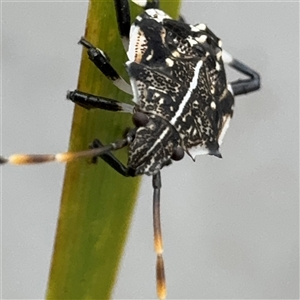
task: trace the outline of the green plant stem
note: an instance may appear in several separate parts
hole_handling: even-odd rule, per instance
[[[109,299],[116,279],[118,267],[124,247],[138,191],[139,178],[124,178],[100,160],[96,165],[91,163],[86,158],[69,163],[66,168],[64,184],[54,250],[48,284],[47,299]],[[104,144],[114,141],[122,136],[126,127],[132,126],[130,115],[96,110],[87,110],[79,106],[75,106],[69,150],[73,151],[86,149],[90,142],[99,137]],[[113,1],[90,1],[89,5],[85,36],[89,41],[106,52],[109,56],[113,65],[124,78],[129,79],[123,66],[127,59],[118,32]],[[131,97],[120,91],[100,73],[88,59],[85,50],[83,50],[78,86],[79,90],[129,103]],[[162,8],[174,17],[178,11],[179,1],[162,2]],[[127,157],[126,150],[120,150],[117,155],[125,164]],[[133,17],[143,10],[132,3],[131,12]]]

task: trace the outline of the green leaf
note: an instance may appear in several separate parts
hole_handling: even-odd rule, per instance
[[[84,158],[67,164],[56,237],[47,293],[47,299],[109,299],[116,279],[118,267],[125,244],[137,194],[140,178],[124,178],[100,160],[96,165]],[[98,137],[104,143],[112,142],[122,137],[124,130],[132,124],[130,115],[96,110],[87,110],[75,105],[69,150],[74,151],[87,149],[89,143]],[[85,36],[90,42],[103,50],[109,55],[112,64],[123,77],[128,80],[124,65],[126,55],[119,36],[113,1],[90,1],[89,6]],[[85,50],[83,50],[78,87],[81,91],[103,96],[130,103],[131,97],[120,91],[104,76],[95,67],[88,59]],[[179,4],[179,0],[169,1],[162,1],[161,8],[175,18]],[[117,157],[126,164],[127,158],[126,149],[116,152]],[[132,19],[143,10],[133,3],[131,7]]]

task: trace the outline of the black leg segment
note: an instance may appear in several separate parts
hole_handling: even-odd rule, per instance
[[[241,62],[235,59],[233,59],[229,64],[231,67],[240,72],[246,75],[250,78],[242,80],[240,79],[236,81],[230,83],[233,91],[234,95],[239,95],[248,93],[254,91],[258,90],[260,87],[260,78],[259,74]]]
[[[130,29],[131,25],[130,14],[130,10],[128,0],[114,0],[118,26],[119,31],[123,44],[124,47],[126,51],[128,50],[129,38]]]
[[[99,155],[94,156],[93,158],[93,162],[96,163],[99,156],[102,159],[107,163],[116,171],[120,174],[126,177],[130,176],[132,177],[136,176],[135,171],[135,170],[130,167],[127,167],[121,162],[109,151],[105,151],[103,154],[103,152]],[[132,142],[135,136],[136,132],[136,128],[132,128],[134,129],[130,129],[128,133],[126,134],[126,138],[120,141],[115,142],[110,144],[112,148],[112,150],[115,150],[120,149],[129,144]],[[91,149],[103,149],[103,144],[97,139],[96,138],[90,146]]]
[[[131,176],[128,168],[121,163],[111,152],[108,152],[104,154],[98,156],[102,159],[116,171],[123,176],[127,177],[130,176]],[[94,149],[103,147],[103,144],[97,139],[95,139],[91,145],[90,148]],[[95,163],[97,161],[97,157],[95,157],[94,160]]]
[[[241,73],[249,77],[248,79],[239,79],[235,81],[229,83],[229,89],[231,88],[233,95],[240,95],[248,93],[259,89],[260,87],[260,75],[255,71],[240,61],[236,59],[233,58],[229,53],[224,50],[223,50],[222,54],[223,62],[227,64],[232,68]]]
[[[133,106],[129,104],[125,103],[119,102],[113,99],[97,96],[79,91],[77,90],[73,90],[75,91],[68,91],[67,95],[67,99],[87,109],[99,108],[100,109],[112,111],[119,111],[124,112],[133,113]]]
[[[124,81],[124,80],[111,65],[109,61],[110,61],[109,57],[101,50],[97,48],[94,46],[83,37],[82,37],[79,42],[81,45],[88,49],[87,53],[88,53],[89,58],[94,64],[108,79],[112,80],[115,85],[120,89],[129,94],[132,94],[132,90],[130,85]]]
[[[104,54],[104,52],[94,46],[84,38],[82,37],[79,42],[81,45],[88,49],[87,53],[88,53],[89,58],[102,73],[111,80],[116,80],[120,78],[118,74],[114,68],[113,68],[109,62],[109,58]]]

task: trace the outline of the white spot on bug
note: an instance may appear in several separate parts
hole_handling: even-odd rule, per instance
[[[193,26],[194,27],[198,30],[194,30],[197,31],[205,31],[207,27],[205,24],[201,23]]]
[[[153,131],[154,129],[155,131],[155,125],[153,124],[151,124],[147,127],[149,127],[149,129]]]
[[[198,38],[197,39],[198,42],[203,44],[204,43],[205,43],[207,39],[207,35],[202,35]]]
[[[158,87],[149,86],[149,90],[153,90],[163,94],[167,94],[167,92],[165,90],[157,88]],[[157,94],[157,98],[158,97],[161,95]]]
[[[204,146],[198,145],[194,147],[193,147],[188,150],[188,154],[193,158],[194,161],[196,157],[196,156],[201,155],[205,155],[209,154],[209,150]]]
[[[224,63],[228,64],[232,62],[233,60],[233,59],[232,55],[227,52],[228,51],[223,50],[222,53],[222,58]]]
[[[199,29],[204,31],[204,29],[205,31],[207,27],[204,23],[200,23],[198,26]]]
[[[176,57],[180,57],[180,53],[176,50],[175,50],[171,53],[172,55],[172,56]]]
[[[97,49],[101,54],[103,56],[107,59],[107,57],[103,51],[101,49],[97,48]]]
[[[217,71],[220,71],[221,67],[219,63],[216,61],[216,67],[215,67]]]
[[[147,61],[150,61],[152,59],[153,55],[153,50],[151,50],[151,52],[146,58]]]
[[[218,140],[219,145],[221,145],[223,141],[223,139],[227,130],[229,127],[229,125],[231,118],[229,115],[225,115],[224,117],[223,115],[223,125],[219,135]]]
[[[212,85],[210,89],[211,94],[214,94],[215,92],[215,87]]]
[[[165,43],[166,32],[167,31],[163,28],[161,32],[161,38],[163,43]]]
[[[139,6],[144,7],[147,5],[147,0],[132,0],[132,2],[133,2]]]
[[[215,110],[216,108],[216,104],[213,100],[210,105],[211,109]]]
[[[228,83],[227,85],[227,89],[233,96],[234,94],[231,84]]]
[[[186,131],[186,133],[191,134],[192,130],[193,131],[192,135],[195,135],[197,132],[197,130],[193,129],[194,128],[190,126]],[[183,120],[184,122],[184,117]]]
[[[190,46],[197,45],[198,43],[196,40],[190,37],[188,37],[187,40],[189,42]]]
[[[174,65],[174,61],[172,59],[168,58],[167,57],[165,61],[168,67],[172,67]]]
[[[196,26],[192,25],[189,25],[192,32],[199,32],[199,30]]]
[[[217,60],[220,60],[222,56],[222,51],[219,51],[216,55]]]
[[[163,23],[161,22],[165,19],[171,19],[171,17],[167,15],[167,14],[162,11],[158,9],[148,9],[144,12],[146,13],[156,21],[159,23]]]
[[[218,45],[221,49],[222,47],[222,41],[220,39],[218,42]]]

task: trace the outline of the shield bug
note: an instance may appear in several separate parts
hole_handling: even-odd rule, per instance
[[[74,90],[67,93],[67,99],[87,109],[99,109],[132,113],[134,128],[129,130],[126,137],[108,145],[103,145],[100,140],[93,140],[91,148],[81,152],[69,152],[50,155],[13,155],[7,158],[1,157],[0,163],[23,164],[51,162],[51,161],[68,162],[81,157],[92,157],[95,163],[99,157],[123,176],[136,176],[144,174],[153,176],[153,215],[155,251],[157,255],[156,276],[158,299],[166,298],[166,287],[164,270],[162,238],[160,220],[160,197],[161,181],[160,170],[174,161],[181,160],[186,152],[194,161],[197,155],[206,154],[222,157],[219,149],[233,114],[234,97],[259,89],[260,79],[259,74],[222,49],[221,40],[204,24],[189,25],[182,20],[173,20],[165,13],[159,9],[159,1],[139,3],[146,9],[131,25],[130,21],[129,5],[127,0],[115,0],[115,7],[120,35],[128,57],[126,67],[130,80],[130,84],[123,80],[112,66],[107,55],[84,38],[80,39],[79,43],[86,48],[89,58],[100,71],[120,89],[133,96],[133,106],[115,100]],[[248,77],[245,79],[227,82],[224,63]],[[125,167],[111,152],[128,146],[128,162]]]

